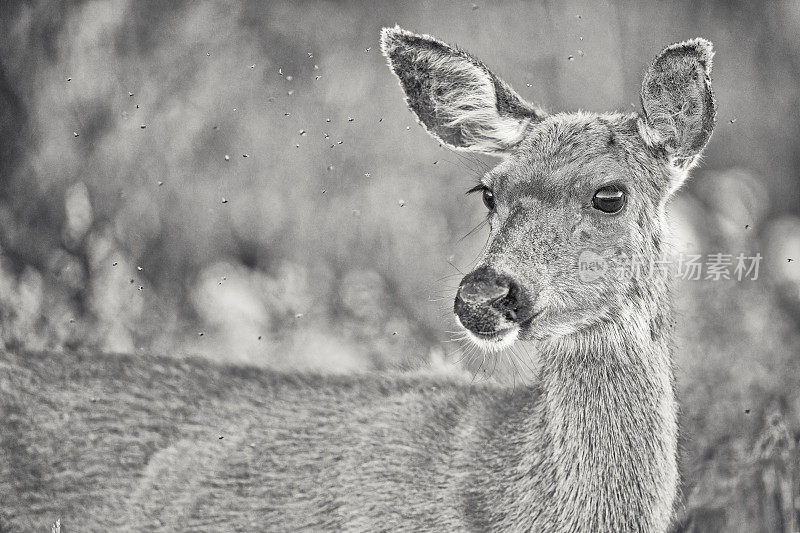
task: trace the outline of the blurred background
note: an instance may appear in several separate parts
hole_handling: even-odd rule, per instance
[[[800,3],[796,2],[469,2],[171,2],[114,0],[87,2],[4,1],[0,21],[0,341],[9,350],[72,350],[204,356],[218,361],[341,372],[434,365],[456,367],[460,346],[450,342],[450,309],[455,287],[485,241],[484,210],[479,198],[462,194],[493,160],[457,155],[436,145],[405,108],[400,87],[379,53],[379,28],[396,24],[469,49],[524,97],[548,110],[635,111],[643,68],[666,44],[700,35],[715,42],[714,89],[719,102],[717,127],[702,164],[671,207],[679,248],[699,253],[763,254],[759,278],[751,281],[684,281],[678,286],[678,387],[682,412],[684,494],[678,529],[689,531],[796,531],[800,501],[800,174]]]

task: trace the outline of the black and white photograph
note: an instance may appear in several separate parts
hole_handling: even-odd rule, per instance
[[[0,2],[0,532],[515,532],[800,533],[800,1],[567,1],[7,0]]]

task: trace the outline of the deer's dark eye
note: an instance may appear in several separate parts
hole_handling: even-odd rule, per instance
[[[495,209],[495,200],[493,192],[487,188],[483,188],[482,198],[484,203],[487,208],[491,211]]]
[[[493,191],[488,187],[481,183],[467,191],[467,194],[478,193],[479,191],[482,195],[483,202],[487,208],[492,212],[495,208],[495,200]]]
[[[624,206],[626,202],[626,192],[614,185],[603,187],[596,191],[592,201],[593,207],[603,212],[612,214],[620,211]]]

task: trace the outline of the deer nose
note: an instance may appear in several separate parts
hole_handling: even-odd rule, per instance
[[[483,266],[466,275],[461,282],[455,301],[454,311],[460,315],[469,309],[486,308],[491,308],[502,313],[510,319],[514,320],[519,307],[519,299],[521,292],[516,282],[511,278],[498,273],[490,267]]]
[[[458,290],[457,297],[464,303],[470,305],[488,305],[508,295],[510,291],[510,284],[507,279],[499,278],[480,271],[474,271],[465,277],[462,281]]]
[[[532,317],[532,300],[526,291],[510,276],[501,274],[488,266],[482,266],[465,276],[461,283],[454,302],[454,311],[463,326],[475,334],[482,335],[507,328],[514,324],[522,324]]]

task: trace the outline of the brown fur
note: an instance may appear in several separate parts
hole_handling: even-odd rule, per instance
[[[581,250],[591,249],[606,259],[628,254],[655,259],[667,244],[664,206],[709,138],[714,109],[709,80],[711,44],[698,39],[667,48],[648,70],[642,92],[645,115],[571,113],[548,116],[521,98],[471,56],[433,39],[396,29],[384,29],[381,43],[413,109],[429,131],[456,148],[500,153],[506,159],[482,179],[496,193],[489,246],[480,263],[518,281],[534,298],[535,318],[520,328],[519,336],[538,352],[537,381],[529,387],[506,388],[424,376],[319,377],[206,366],[158,359],[4,356],[0,391],[13,391],[0,423],[15,430],[6,434],[0,473],[25,473],[0,484],[6,520],[25,528],[61,517],[65,526],[80,530],[273,530],[425,531],[486,530],[531,531],[666,531],[678,488],[676,461],[677,424],[671,365],[671,307],[667,275],[647,279],[606,276],[589,282],[579,279],[576,263]],[[629,203],[619,215],[606,216],[591,209],[592,192],[611,181],[629,191]],[[210,398],[194,391],[217,391]]]

